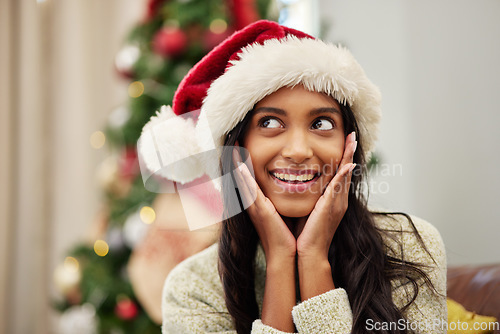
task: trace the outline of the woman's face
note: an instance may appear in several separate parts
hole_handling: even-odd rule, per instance
[[[260,101],[256,105],[245,133],[242,145],[249,151],[256,180],[266,197],[271,200],[279,214],[289,217],[303,217],[310,214],[323,191],[334,175],[343,155],[345,137],[341,112],[338,102],[325,94],[309,91],[300,85],[293,88],[284,87]]]

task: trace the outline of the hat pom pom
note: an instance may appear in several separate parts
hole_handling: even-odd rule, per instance
[[[197,155],[200,151],[196,138],[194,120],[188,117],[175,115],[170,106],[164,106],[150,120],[143,128],[141,136],[138,142],[138,150],[141,163],[141,169],[143,177],[147,174],[155,174],[177,182],[184,183],[191,182],[205,173]],[[144,167],[148,171],[143,171]]]

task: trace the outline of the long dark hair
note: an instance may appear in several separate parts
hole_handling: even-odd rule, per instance
[[[355,130],[357,136],[358,146],[354,156],[354,161],[357,165],[353,172],[348,201],[348,208],[334,236],[329,252],[329,259],[332,269],[332,277],[336,287],[343,287],[348,294],[353,315],[353,334],[365,333],[366,320],[370,319],[374,322],[396,322],[404,317],[404,312],[417,297],[421,280],[435,291],[432,283],[421,265],[387,254],[382,235],[391,232],[378,229],[375,223],[375,215],[392,216],[403,215],[407,218],[422,246],[427,250],[410,217],[403,213],[377,213],[368,211],[363,181],[366,176],[365,157],[356,120],[349,106],[341,105],[345,136]],[[223,221],[219,241],[219,271],[225,295],[226,306],[234,321],[235,328],[238,334],[250,333],[253,320],[260,318],[255,292],[254,263],[259,237],[247,213],[244,211],[239,214]],[[231,148],[237,141],[241,142],[252,112],[250,112],[227,136],[221,160],[222,170],[229,171],[233,169]],[[412,292],[406,305],[399,310],[393,302],[391,280],[397,280],[412,287]],[[223,193],[229,195],[231,188],[234,194],[233,183],[223,181]],[[408,333],[408,331],[396,329],[391,331],[380,331],[380,333]],[[225,206],[234,205],[234,201],[224,197]],[[400,240],[392,235],[396,243]],[[399,252],[403,252],[401,244]],[[399,250],[393,250],[395,255]]]

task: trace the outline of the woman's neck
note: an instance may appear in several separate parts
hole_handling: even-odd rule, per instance
[[[286,224],[296,239],[298,238],[304,227],[307,220],[308,216],[304,217],[291,217],[281,216],[283,220]]]

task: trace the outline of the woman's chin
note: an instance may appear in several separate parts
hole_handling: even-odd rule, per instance
[[[314,207],[314,203],[313,205],[308,205],[305,203],[297,204],[299,203],[293,203],[296,205],[288,205],[284,204],[280,205],[275,205],[277,212],[282,216],[293,218],[305,217],[309,215],[312,211]]]

